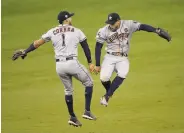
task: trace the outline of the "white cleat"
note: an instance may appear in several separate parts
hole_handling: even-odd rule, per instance
[[[106,108],[108,105],[108,103],[104,96],[100,98],[100,104],[105,106]]]

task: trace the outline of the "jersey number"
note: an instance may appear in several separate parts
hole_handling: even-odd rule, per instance
[[[65,43],[65,34],[62,34],[62,37],[63,41],[62,46],[66,46]]]

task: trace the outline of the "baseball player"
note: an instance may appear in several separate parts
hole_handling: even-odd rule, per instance
[[[129,71],[129,65],[128,54],[130,47],[130,40],[133,33],[137,31],[143,31],[152,32],[157,34],[168,41],[171,41],[171,38],[169,34],[162,29],[160,28],[155,28],[151,26],[146,24],[142,24],[136,21],[130,20],[121,20],[119,15],[116,13],[112,13],[108,15],[108,19],[106,22],[107,25],[100,29],[99,30],[96,37],[97,40],[96,45],[95,53],[96,61],[96,65],[95,69],[96,73],[100,73],[100,79],[102,84],[106,90],[106,94],[105,95],[101,97],[100,103],[105,106],[107,106],[109,100],[118,87],[122,84],[127,75]],[[104,42],[108,43],[107,44],[106,49],[107,52],[105,56],[101,68],[100,65],[101,49],[103,46]],[[111,76],[114,71],[118,74],[112,82],[110,80]]]
[[[73,107],[73,94],[72,77],[74,77],[80,81],[85,87],[85,110],[83,115],[82,116],[83,118],[91,120],[96,120],[96,117],[91,113],[90,108],[93,90],[93,82],[91,77],[89,73],[85,67],[81,64],[79,62],[77,59],[78,53],[77,49],[78,45],[78,43],[80,43],[84,51],[86,57],[89,64],[89,68],[91,72],[94,70],[94,65],[92,64],[91,55],[90,49],[89,49],[86,37],[83,32],[79,29],[72,26],[72,21],[71,17],[75,14],[74,13],[70,13],[67,11],[61,11],[58,15],[58,20],[60,24],[54,28],[50,29],[49,31],[42,35],[41,39],[35,41],[25,50],[19,50],[15,52],[12,58],[12,60],[17,60],[20,56],[23,60],[26,57],[29,52],[33,51],[39,47],[47,42],[52,41],[53,47],[54,47],[56,63],[56,71],[61,80],[64,85],[65,91],[65,99],[70,117],[69,121],[67,122],[71,125],[76,126],[82,126],[82,125],[77,118],[74,112]]]

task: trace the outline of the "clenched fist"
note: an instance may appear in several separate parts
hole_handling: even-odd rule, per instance
[[[90,63],[89,66],[89,70],[92,74],[94,72],[95,66],[94,64]]]

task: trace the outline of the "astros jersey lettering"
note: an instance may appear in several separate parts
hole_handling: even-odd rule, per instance
[[[99,30],[97,34],[96,38],[99,43],[103,43],[105,42],[107,43],[106,50],[108,52],[118,52],[128,54],[130,44],[130,40],[133,32],[139,30],[140,23],[132,20],[121,20],[120,28],[118,30],[114,32],[109,29],[109,25],[107,25],[100,29]]]

